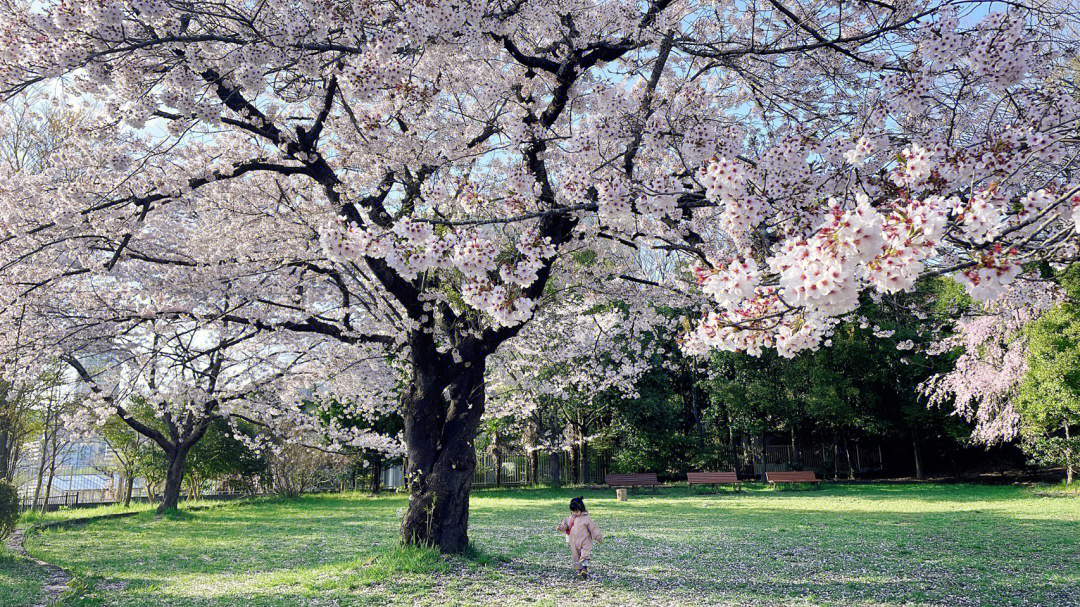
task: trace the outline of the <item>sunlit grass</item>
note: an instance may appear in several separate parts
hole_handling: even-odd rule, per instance
[[[430,550],[400,547],[397,540],[398,513],[407,503],[402,496],[371,498],[359,494],[310,496],[290,501],[269,499],[158,518],[151,512],[31,535],[26,544],[34,555],[72,570],[82,589],[68,600],[86,605],[460,605],[588,604],[593,605],[767,604],[1076,604],[1080,597],[1080,500],[1018,487],[883,485],[829,485],[820,490],[775,490],[751,486],[741,494],[692,492],[685,488],[632,493],[629,502],[617,502],[612,490],[584,491],[586,504],[608,537],[594,554],[593,579],[583,583],[572,577],[565,542],[552,528],[566,512],[568,499],[583,490],[513,490],[477,492],[472,499],[469,555],[447,559]]]
[[[35,510],[23,512],[20,516],[18,525],[23,528],[44,523],[69,520],[77,518],[90,518],[129,512],[139,512],[153,510],[153,505],[142,503],[133,503],[127,509],[121,505],[98,506],[91,508],[73,508],[63,507],[57,510],[42,513]]]
[[[44,572],[27,559],[8,550],[4,545],[0,542],[0,605],[5,606],[34,605],[41,601],[41,587],[46,577]]]
[[[156,505],[140,502],[133,502],[127,508],[121,504],[98,506],[87,508],[62,507],[58,509],[42,513],[35,510],[23,512],[20,516],[17,526],[24,528],[37,525],[76,519],[105,517],[120,514],[139,512],[147,512],[156,510]],[[220,500],[189,500],[181,503],[181,510],[200,509],[221,506],[229,504],[229,502]]]
[[[1068,484],[1064,480],[1055,484],[1041,484],[1035,487],[1036,494],[1050,496],[1080,497],[1080,482],[1075,482]]]

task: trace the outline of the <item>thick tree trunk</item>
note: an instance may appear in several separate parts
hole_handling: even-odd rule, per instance
[[[372,474],[371,491],[372,495],[378,494],[381,488],[382,461],[382,457],[377,457],[374,462],[372,470]]]
[[[580,471],[579,465],[580,457],[580,444],[573,444],[571,447],[571,459],[570,466],[571,470],[572,484],[576,485],[580,483],[579,471]]]
[[[178,505],[183,482],[185,465],[190,446],[182,444],[173,448],[172,452],[167,452],[168,464],[162,500],[156,512],[160,514],[167,510],[176,509]]]
[[[539,454],[538,450],[534,448],[529,452],[529,461],[528,480],[529,484],[536,484],[538,481],[538,472]]]
[[[561,453],[558,451],[551,451],[549,455],[550,468],[552,477],[552,486],[556,488],[560,487],[562,483],[561,474]]]
[[[476,463],[474,440],[484,408],[484,365],[481,357],[445,384],[437,373],[426,374],[419,368],[404,402],[404,433],[408,457],[407,480],[410,490],[410,502],[401,527],[403,541],[408,544],[434,547],[445,553],[460,553],[468,547],[467,531],[469,496]],[[446,387],[448,402],[442,395]]]
[[[123,505],[125,509],[130,506],[130,504],[133,492],[133,487],[134,479],[133,475],[127,475],[126,482]]]

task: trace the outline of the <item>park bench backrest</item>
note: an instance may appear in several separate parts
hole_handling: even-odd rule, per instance
[[[787,472],[766,472],[766,480],[773,483],[778,482],[821,482],[816,477],[813,471],[791,471]]]
[[[687,472],[687,479],[689,484],[716,484],[737,483],[741,482],[733,470],[728,472]]]
[[[656,473],[640,473],[638,474],[605,474],[605,480],[606,484],[612,486],[642,486],[655,485],[659,484]]]

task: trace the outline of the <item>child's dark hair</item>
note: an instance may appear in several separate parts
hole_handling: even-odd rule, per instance
[[[583,496],[579,496],[571,499],[569,507],[572,512],[588,512],[583,502]]]

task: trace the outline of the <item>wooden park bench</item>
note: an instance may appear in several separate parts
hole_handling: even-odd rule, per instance
[[[784,483],[788,484],[803,483],[815,483],[820,484],[821,480],[816,477],[813,471],[788,471],[786,472],[765,472],[766,480],[770,486],[774,486]]]
[[[605,474],[605,482],[608,486],[615,487],[635,487],[648,486],[655,487],[660,485],[656,473],[641,473],[637,474]]]
[[[737,491],[741,490],[742,481],[738,479],[736,472],[731,471],[729,472],[687,472],[687,480],[689,485],[709,485],[718,486],[722,484],[731,484]]]

